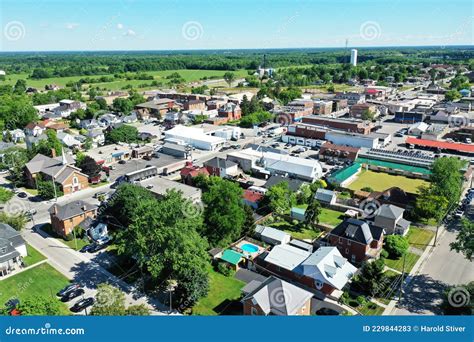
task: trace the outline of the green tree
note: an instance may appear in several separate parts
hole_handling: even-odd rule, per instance
[[[96,300],[93,306],[91,311],[91,315],[98,316],[122,316],[126,314],[125,303],[125,296],[123,292],[119,289],[111,285],[106,283],[102,283],[97,286]]]
[[[127,125],[123,125],[113,129],[105,135],[106,142],[110,144],[115,143],[123,142],[124,143],[133,143],[138,141],[139,139],[138,135],[138,131],[136,127]]]
[[[384,244],[384,248],[388,253],[390,258],[395,259],[397,259],[401,257],[408,252],[409,247],[409,243],[407,239],[405,237],[398,235],[390,235],[385,238]]]
[[[445,96],[445,100],[449,101],[453,101],[461,98],[462,97],[460,92],[455,89],[450,90],[446,91]]]
[[[118,253],[134,259],[140,268],[146,270],[158,284],[171,276],[177,281],[179,290],[179,298],[190,306],[199,298],[207,293],[208,287],[208,277],[206,270],[209,266],[207,252],[207,243],[197,232],[202,229],[203,222],[202,213],[187,200],[183,199],[182,194],[172,189],[159,201],[155,198],[141,198],[136,201],[134,211],[126,213],[130,216],[128,228],[119,230],[116,235],[116,243]]]
[[[321,213],[322,208],[318,200],[313,199],[309,204],[305,212],[305,224],[311,227],[316,230],[316,226],[319,222],[319,216]]]
[[[129,115],[132,110],[134,106],[132,101],[131,100],[127,98],[122,98],[120,97],[113,100],[112,107],[114,110],[125,115]]]
[[[294,198],[290,190],[287,182],[281,182],[275,185],[274,185],[266,192],[265,196],[270,208],[274,213],[278,215],[282,215],[289,212],[290,208],[294,203]]]
[[[360,270],[359,274],[354,281],[356,285],[360,290],[365,292],[371,295],[376,295],[379,290],[384,278],[384,270],[385,264],[384,259],[379,259],[373,262],[364,262]]]
[[[369,109],[365,109],[367,110],[364,110],[361,116],[362,121],[363,120],[367,120],[371,121],[375,118],[375,114],[371,111]]]
[[[5,203],[10,200],[13,196],[14,195],[13,192],[5,188],[1,187],[0,188],[0,203]]]
[[[231,87],[233,82],[235,81],[236,77],[234,73],[230,72],[226,72],[223,77],[226,82],[227,84],[228,82],[229,87]]]
[[[474,222],[466,219],[463,219],[461,223],[461,228],[458,233],[455,241],[450,244],[451,249],[459,253],[463,253],[466,259],[471,260],[473,256],[474,250]]]
[[[83,173],[87,175],[91,178],[99,176],[101,171],[101,166],[97,164],[97,162],[91,157],[86,155],[82,158],[80,162],[77,162],[77,166],[80,168]]]
[[[138,304],[140,305],[130,305],[126,310],[126,315],[135,316],[146,316],[150,315],[150,309],[143,304]]]
[[[32,153],[35,154],[39,153],[48,156],[52,157],[53,155],[60,156],[62,155],[62,150],[63,146],[61,142],[57,137],[56,131],[49,129],[46,131],[47,139],[45,140],[40,140],[37,144],[33,145],[32,149]]]
[[[47,296],[32,295],[22,299],[20,303],[17,308],[23,316],[57,316],[62,314],[61,309],[61,303],[55,298]]]
[[[217,177],[210,177],[209,180],[210,185],[208,190],[203,193],[202,198],[205,205],[205,224],[203,234],[205,235],[212,246],[223,246],[240,237],[245,219],[245,214],[243,206],[242,197],[243,191],[236,183]]]
[[[439,222],[443,217],[448,207],[449,203],[445,197],[434,194],[432,188],[424,186],[420,186],[418,189],[418,196],[415,203],[415,212],[417,216],[421,218],[428,219],[432,218]]]
[[[54,184],[53,181],[50,181],[38,179],[37,184],[38,194],[42,199],[47,200],[55,198],[55,193],[57,197],[61,197],[63,194],[60,190],[57,184]]]
[[[0,222],[4,223],[9,225],[16,230],[19,231],[23,230],[25,227],[27,222],[27,218],[25,214],[26,213],[19,213],[14,215],[10,215],[4,212],[0,212]]]
[[[13,89],[13,92],[17,94],[21,94],[25,93],[25,92],[27,88],[26,80],[22,79],[18,79]]]

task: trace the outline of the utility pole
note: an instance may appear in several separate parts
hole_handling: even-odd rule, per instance
[[[403,297],[403,286],[404,280],[405,270],[406,254],[408,253],[405,253],[403,257],[402,275],[401,277],[399,293],[399,298],[398,302],[400,305]]]
[[[53,175],[52,180],[53,185],[55,200],[56,203],[57,201],[57,194],[56,189],[54,176]]]

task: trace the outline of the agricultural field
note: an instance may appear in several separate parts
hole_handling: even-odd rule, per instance
[[[143,84],[149,84],[154,80],[160,82],[166,83],[168,81],[166,77],[176,72],[187,82],[195,82],[205,78],[215,79],[222,78],[227,71],[221,70],[196,70],[184,69],[182,70],[169,70],[144,72],[144,74],[153,76],[153,80],[131,80],[120,79],[111,82],[95,83],[89,85],[95,88],[95,87],[104,88],[108,90],[119,90],[127,86],[131,86],[138,89]],[[63,87],[70,82],[76,82],[84,77],[97,78],[103,76],[113,77],[113,74],[82,76],[58,77],[39,79],[29,79],[29,74],[13,74],[11,75],[7,75],[5,81],[0,81],[0,85],[5,84],[14,85],[18,79],[24,79],[27,81],[27,85],[43,91],[45,85],[54,84]],[[238,70],[233,72],[237,78],[242,78],[248,75],[248,70]],[[145,87],[148,88],[157,88],[155,87]]]

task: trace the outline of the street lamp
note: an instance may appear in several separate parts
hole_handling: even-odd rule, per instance
[[[170,279],[167,282],[167,290],[169,293],[169,303],[170,307],[169,312],[171,315],[172,311],[172,294],[176,288],[178,284],[177,284],[176,280]]]

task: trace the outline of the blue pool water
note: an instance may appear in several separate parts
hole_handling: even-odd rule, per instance
[[[258,252],[259,248],[256,246],[252,244],[246,243],[241,246],[241,248],[243,251],[251,253]]]

